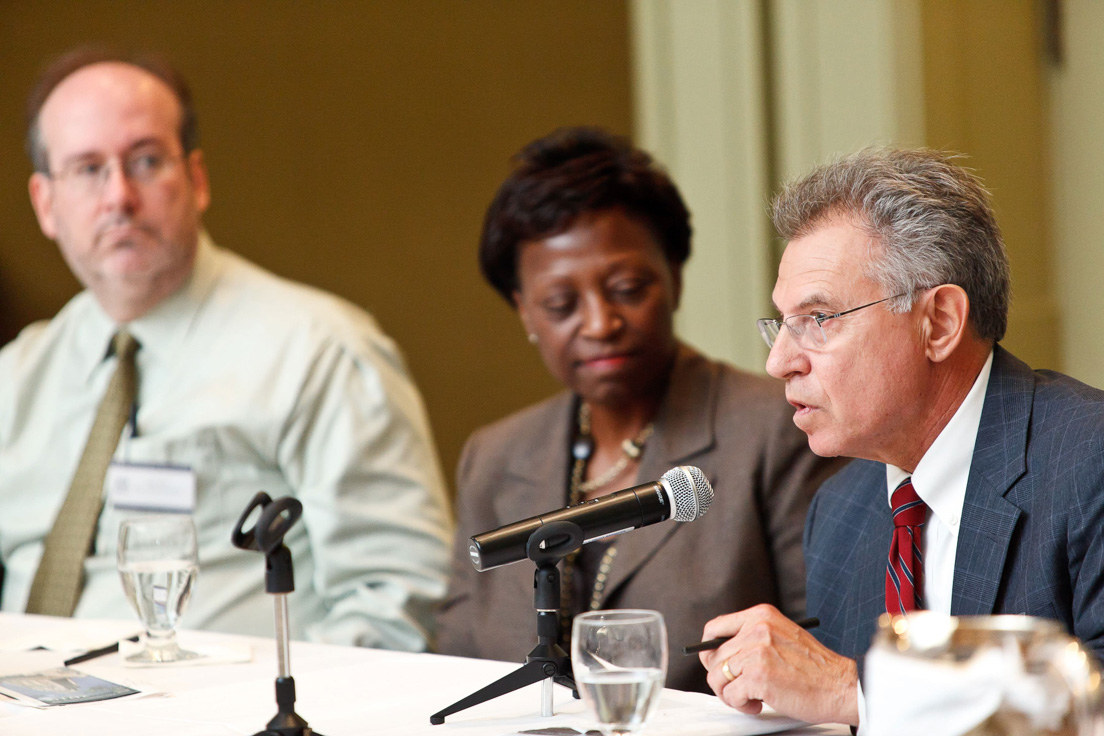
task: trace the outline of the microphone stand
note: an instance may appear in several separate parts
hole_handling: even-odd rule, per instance
[[[558,562],[583,544],[582,529],[575,522],[557,521],[539,527],[528,539],[526,548],[528,558],[536,564],[534,606],[536,610],[537,645],[528,654],[524,665],[490,684],[430,716],[431,725],[442,725],[448,716],[542,680],[541,716],[548,717],[553,715],[553,683],[559,684],[572,690],[573,697],[579,699],[578,690],[574,680],[570,658],[560,644],[560,628],[559,609],[561,600]]]
[[[302,503],[291,497],[284,497],[274,501],[265,492],[258,492],[240,517],[232,534],[232,543],[240,549],[263,552],[265,556],[265,592],[274,595],[278,674],[275,684],[278,712],[265,729],[254,736],[322,736],[310,728],[307,721],[294,712],[295,684],[290,672],[289,634],[287,595],[294,590],[294,578],[291,552],[283,542],[285,536],[302,514]],[[257,507],[261,510],[253,527],[247,531],[244,526],[247,519]]]

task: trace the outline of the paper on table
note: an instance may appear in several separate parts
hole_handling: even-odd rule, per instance
[[[673,736],[750,736],[775,733],[808,725],[801,721],[779,715],[768,707],[764,707],[764,713],[755,716],[742,714],[726,705],[713,695],[668,690],[663,693],[659,707],[648,723],[648,731]]]
[[[670,736],[752,736],[779,732],[808,725],[799,721],[778,715],[769,709],[757,716],[741,714],[711,695],[665,690],[656,711],[648,721],[645,732]],[[512,698],[512,702],[489,703],[448,718],[453,730],[484,729],[491,721],[506,734],[526,734],[552,728],[568,728],[580,733],[588,733],[595,729],[595,723],[580,701],[572,701],[566,689],[556,688],[557,700],[553,719],[539,716],[538,702],[533,696],[538,692],[530,687],[529,698]]]
[[[36,707],[45,707],[52,703],[42,702],[31,690],[37,687],[56,692],[66,692],[68,696],[63,704],[76,704],[82,702],[93,702],[123,697],[136,697],[159,694],[157,690],[117,679],[107,680],[101,677],[93,677],[81,671],[78,666],[64,668],[61,663],[62,654],[41,650],[30,652],[21,652],[6,654],[0,663],[0,700],[6,704]],[[82,690],[85,699],[80,699]]]
[[[140,694],[138,690],[69,668],[64,667],[0,677],[0,694],[10,697],[20,704],[38,708],[109,700]]]

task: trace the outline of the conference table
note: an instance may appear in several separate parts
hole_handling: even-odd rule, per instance
[[[573,699],[567,689],[556,685],[554,715],[541,717],[541,687],[539,683],[448,717],[443,725],[430,725],[428,716],[519,666],[512,663],[299,642],[290,643],[290,664],[297,691],[296,711],[324,736],[362,735],[504,736],[521,733],[583,733],[594,727],[581,702]],[[248,735],[261,731],[277,711],[274,690],[277,665],[274,639],[193,631],[182,631],[178,637],[183,648],[206,652],[211,656],[190,664],[133,667],[116,652],[73,666],[75,670],[143,691],[139,696],[37,709],[19,705],[0,695],[0,735],[9,736],[48,734],[109,734],[113,736]],[[137,633],[135,621],[74,620],[32,615],[0,614],[0,676],[37,672],[60,666],[66,658]],[[759,733],[848,734],[848,728],[837,725],[808,726],[773,714],[752,717],[737,713],[711,695],[665,690],[658,709],[643,731],[649,736],[734,736]]]

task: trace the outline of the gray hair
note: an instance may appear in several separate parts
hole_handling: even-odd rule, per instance
[[[959,156],[926,149],[867,148],[819,167],[810,174],[785,186],[772,203],[772,220],[777,231],[785,241],[803,237],[835,217],[853,220],[883,247],[872,249],[865,274],[884,287],[886,294],[905,294],[887,303],[896,313],[911,309],[920,291],[941,284],[953,284],[964,288],[970,303],[969,321],[980,338],[997,342],[1005,335],[1010,298],[1010,269],[1005,247],[991,205],[991,195],[975,174],[952,161]]]

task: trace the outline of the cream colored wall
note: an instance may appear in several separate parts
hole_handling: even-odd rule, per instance
[[[872,144],[921,145],[924,141],[922,54],[919,30],[920,0],[777,0],[769,3],[772,10],[773,61],[777,172],[778,183],[801,175],[831,158]]]
[[[925,102],[927,137],[929,146],[966,153],[966,164],[975,169],[993,194],[994,206],[1011,261],[1013,293],[1008,332],[1003,344],[1032,366],[1063,369],[1061,329],[1063,318],[1056,288],[1051,227],[1051,181],[1048,170],[1045,62],[1038,5],[1032,0],[924,0],[923,11]]]
[[[687,3],[676,0],[637,0],[632,3],[637,141],[668,167],[691,210],[694,232],[692,257],[686,267],[682,300],[676,324],[681,337],[705,352],[752,370],[760,370],[766,352],[752,319],[762,313],[769,299],[770,252],[761,246],[771,240],[764,204],[769,185],[768,118],[765,88],[761,9],[754,3],[711,0]]]
[[[1054,294],[1066,318],[1056,328],[1062,339],[1065,371],[1095,386],[1104,388],[1104,302],[1101,298],[1104,275],[1104,42],[1104,4],[1096,0],[1066,0],[1063,4],[1063,63],[1048,69],[1051,168],[1054,258],[1057,285]]]

